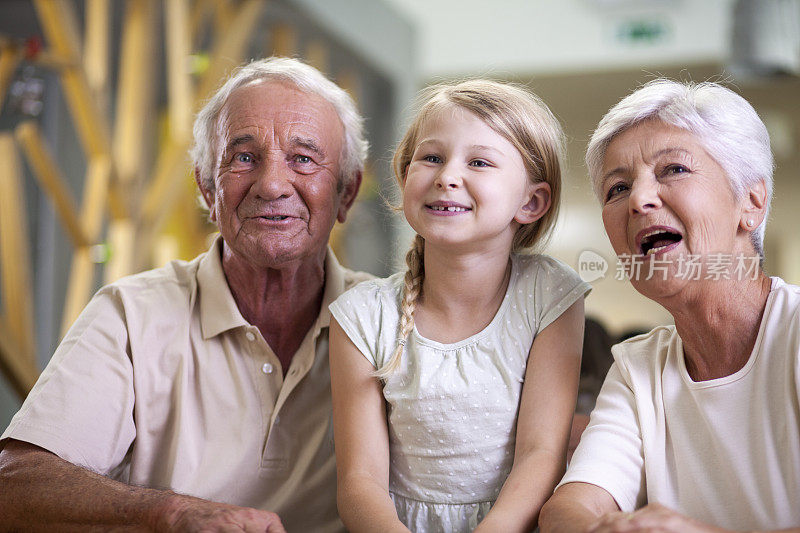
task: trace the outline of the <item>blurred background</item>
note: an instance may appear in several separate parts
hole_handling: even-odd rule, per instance
[[[122,276],[206,251],[213,230],[199,208],[188,158],[193,114],[228,72],[242,61],[274,54],[300,57],[327,74],[353,95],[365,117],[371,148],[365,181],[347,224],[336,229],[330,241],[344,265],[383,276],[400,269],[411,231],[384,203],[396,193],[389,166],[393,146],[402,134],[415,92],[428,83],[473,76],[510,80],[526,85],[544,99],[564,125],[569,139],[561,217],[547,252],[579,270],[579,257],[608,265],[586,302],[587,312],[612,338],[671,322],[668,314],[616,278],[616,261],[601,224],[599,207],[587,182],[583,153],[594,126],[611,106],[642,83],[661,75],[684,80],[724,82],[752,103],[768,127],[776,159],[775,196],[766,238],[767,272],[800,283],[800,29],[800,0],[379,0],[5,0],[0,3],[0,377],[0,429],[6,426],[72,321],[98,287]]]

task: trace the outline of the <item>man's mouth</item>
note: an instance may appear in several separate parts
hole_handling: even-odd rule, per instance
[[[682,235],[678,232],[670,228],[665,228],[653,228],[648,230],[642,235],[638,239],[640,251],[642,255],[648,256],[657,254],[667,250],[668,248],[682,240]]]
[[[278,221],[287,219],[289,217],[285,215],[273,215],[269,216],[266,216],[258,217],[268,220]]]

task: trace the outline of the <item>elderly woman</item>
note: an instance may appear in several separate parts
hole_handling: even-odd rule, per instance
[[[631,282],[640,293],[662,305],[674,317],[675,326],[664,326],[613,347],[614,359],[585,433],[561,484],[542,512],[542,531],[666,531],[679,532],[798,528],[800,517],[800,289],[762,271],[764,229],[771,195],[773,165],[767,130],[749,103],[731,91],[714,83],[686,84],[656,79],[624,99],[602,119],[590,142],[586,159],[593,184],[602,205],[603,223],[614,249],[627,266]]]

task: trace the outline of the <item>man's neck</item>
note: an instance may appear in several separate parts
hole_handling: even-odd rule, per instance
[[[284,374],[288,371],[292,358],[297,351],[306,335],[318,318],[324,293],[325,279],[324,254],[319,259],[273,268],[257,269],[246,263],[223,253],[223,269],[232,294],[239,310],[245,320],[257,327],[280,361]]]

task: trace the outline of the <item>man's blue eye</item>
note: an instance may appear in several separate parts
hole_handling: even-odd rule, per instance
[[[309,157],[304,155],[299,155],[295,156],[295,161],[304,164],[309,163],[313,160]]]
[[[251,154],[247,153],[238,153],[240,154],[236,154],[235,158],[238,162],[245,163],[252,163],[253,161],[253,157]]]

